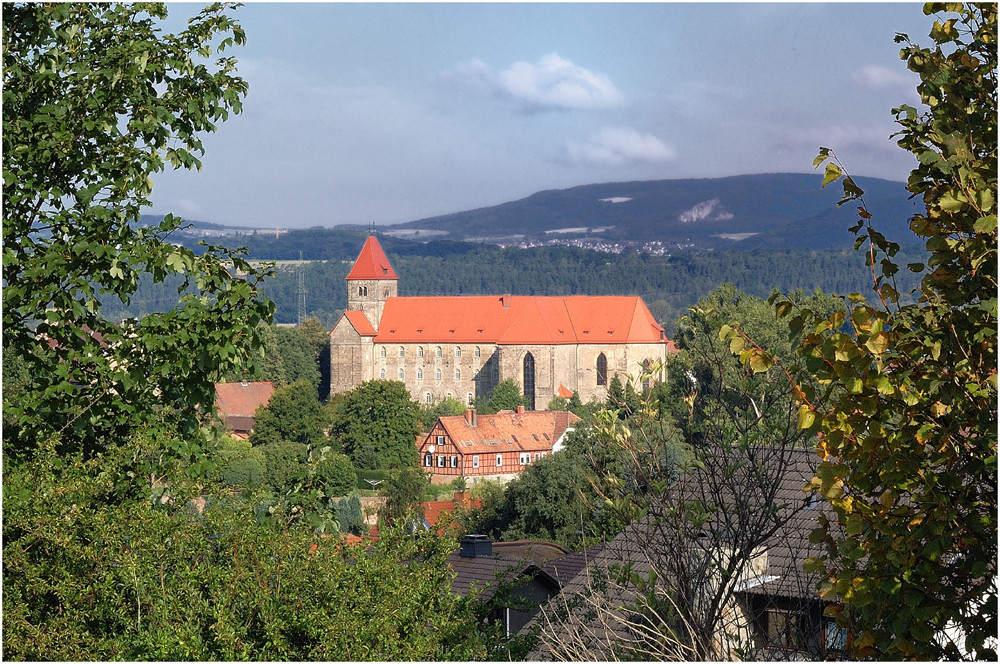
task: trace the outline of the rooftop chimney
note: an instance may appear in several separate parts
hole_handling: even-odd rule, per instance
[[[525,410],[525,409],[524,405],[518,405],[517,408],[516,412],[519,416],[524,414]]]
[[[468,408],[465,412],[465,420],[469,426],[473,427],[477,427],[477,412],[475,408]]]
[[[508,294],[506,294],[501,297],[501,300],[503,308],[508,308],[510,303],[510,298],[512,297]]]
[[[486,535],[476,534],[462,536],[460,543],[460,557],[464,558],[487,557],[492,557],[492,542]]]

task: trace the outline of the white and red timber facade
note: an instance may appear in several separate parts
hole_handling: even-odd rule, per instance
[[[463,296],[399,297],[398,278],[376,238],[369,235],[347,278],[348,308],[330,333],[331,395],[350,390],[369,380],[384,379],[402,381],[415,401],[431,404],[452,397],[470,405],[477,396],[488,400],[496,383],[512,377],[520,386],[530,410],[543,409],[553,397],[577,393],[583,402],[606,399],[608,385],[615,375],[638,377],[645,367],[661,367],[650,379],[662,381],[665,361],[676,349],[638,296]]]
[[[509,480],[540,459],[559,449],[564,436],[580,418],[574,414],[566,411],[526,411],[522,406],[515,411],[503,411],[493,414],[479,414],[473,409],[468,409],[464,415],[442,416],[418,445],[420,464],[424,471],[432,473],[432,482],[442,485],[463,476],[469,486],[483,480]]]

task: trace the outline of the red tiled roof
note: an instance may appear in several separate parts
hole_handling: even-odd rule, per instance
[[[253,417],[258,406],[267,404],[274,390],[272,382],[235,382],[231,383],[215,383],[216,403],[220,416],[225,418],[234,417]]]
[[[464,416],[440,416],[439,421],[449,437],[463,453],[494,453],[498,451],[514,451],[518,452],[551,451],[553,445],[570,425],[581,420],[575,414],[565,411],[527,411],[519,414],[515,411],[502,411],[496,414],[482,414],[477,417],[477,426],[471,426]]]
[[[349,311],[345,311],[345,316],[360,336],[373,337],[377,335],[376,331],[367,317],[362,311],[354,310]]]
[[[371,280],[375,279],[388,280],[399,280],[375,236],[369,236],[366,241],[346,280]]]
[[[487,296],[397,297],[386,300],[378,332],[375,339],[376,343],[447,343],[536,344],[596,344],[657,343],[666,341],[663,330],[638,296]]]
[[[573,395],[573,391],[561,384],[560,385],[557,391],[557,396],[567,399],[571,399]]]

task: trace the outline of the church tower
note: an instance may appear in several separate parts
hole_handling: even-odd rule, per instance
[[[375,236],[370,234],[347,277],[347,311],[362,311],[368,319],[374,329],[378,330],[385,303],[388,298],[398,296],[398,278]]]

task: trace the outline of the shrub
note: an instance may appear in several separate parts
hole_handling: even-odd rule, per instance
[[[259,487],[263,484],[265,476],[264,468],[258,460],[250,458],[242,458],[230,462],[221,468],[219,472],[219,480],[226,485],[244,487]]]
[[[279,442],[260,446],[260,450],[264,456],[266,461],[265,480],[274,488],[286,486],[305,475],[308,469],[307,463],[308,457],[308,446],[302,443],[286,442]]]
[[[326,494],[330,496],[344,496],[358,487],[358,475],[349,457],[343,454],[328,454],[316,464],[316,474],[324,486]]]

